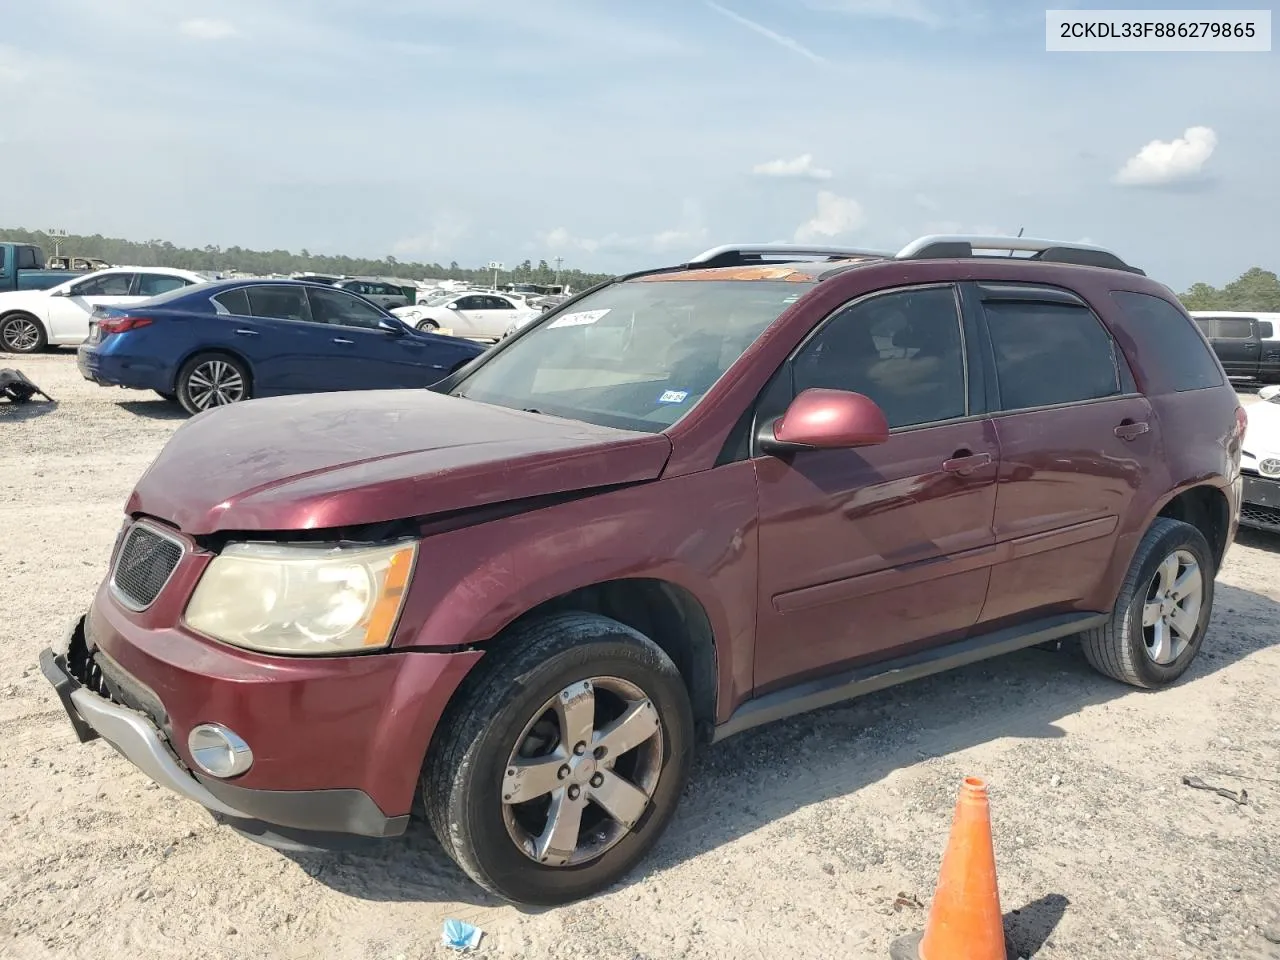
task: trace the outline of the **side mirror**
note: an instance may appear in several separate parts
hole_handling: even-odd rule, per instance
[[[389,319],[384,318],[379,321],[379,329],[388,334],[394,336],[403,336],[406,329],[399,324]]]
[[[861,394],[838,390],[812,388],[803,391],[791,402],[784,414],[765,427],[760,438],[762,448],[770,454],[809,449],[845,449],[882,444],[889,438],[889,427],[884,413],[873,400]]]
[[[1259,390],[1257,395],[1261,401],[1270,401],[1274,398],[1280,396],[1280,384],[1273,384],[1264,387]]]
[[[458,310],[459,308],[456,302],[447,304],[447,308],[451,310]]]
[[[70,296],[69,291],[65,290],[54,289],[49,292],[49,296],[61,297],[65,297]]]

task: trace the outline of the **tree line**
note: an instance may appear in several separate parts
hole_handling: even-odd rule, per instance
[[[48,258],[59,246],[62,255],[98,258],[109,263],[134,266],[163,266],[218,273],[235,271],[259,275],[309,272],[358,276],[378,276],[417,280],[458,280],[484,285],[493,283],[494,272],[483,267],[467,268],[454,261],[448,264],[401,261],[391,255],[381,259],[318,255],[304,249],[297,253],[284,250],[260,251],[234,246],[225,249],[214,245],[197,248],[178,247],[166,240],[133,241],[96,235],[52,236],[43,231],[0,227],[0,240],[40,245]],[[499,272],[499,282],[556,283],[557,271],[545,260],[524,262]],[[590,273],[576,269],[559,270],[559,282],[578,292],[610,277],[606,274]]]
[[[54,237],[42,231],[0,228],[0,237],[12,242],[37,244],[51,257],[57,240],[64,255],[94,257],[111,263],[141,266],[165,266],[220,273],[236,271],[254,274],[330,273],[351,276],[380,276],[419,280],[459,280],[486,286],[493,281],[493,272],[484,267],[464,268],[455,261],[447,264],[401,261],[391,255],[378,260],[313,254],[304,249],[297,253],[285,250],[257,251],[235,246],[224,249],[210,244],[202,248],[182,248],[164,240],[132,241],[99,235]],[[1188,310],[1280,311],[1280,281],[1276,273],[1254,266],[1220,289],[1200,282],[1178,296]],[[499,271],[499,282],[526,282],[549,284],[556,282],[557,273],[546,260],[526,260],[511,269]],[[559,273],[559,281],[577,292],[608,279],[610,275],[563,268]]]

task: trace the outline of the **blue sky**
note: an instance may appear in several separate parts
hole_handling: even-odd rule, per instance
[[[1280,65],[1275,54],[1046,54],[1043,6],[1013,0],[523,0],[221,0],[45,0],[6,6],[0,41],[0,222],[198,245],[207,243],[475,263],[563,257],[568,265],[611,271],[679,260],[720,242],[797,239],[893,248],[931,232],[1016,232],[1105,244],[1179,290],[1201,278],[1220,285],[1254,264],[1280,269],[1280,198],[1274,173],[1280,153]]]

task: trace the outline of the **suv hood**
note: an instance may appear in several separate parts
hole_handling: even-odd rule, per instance
[[[665,435],[624,431],[499,407],[422,390],[348,392],[254,400],[201,413],[178,429],[139,481],[126,507],[130,514],[146,513],[195,536],[220,531],[287,531],[339,527],[428,515],[531,497],[657,479],[670,456],[671,444]]]

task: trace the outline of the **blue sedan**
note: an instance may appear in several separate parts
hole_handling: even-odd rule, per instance
[[[365,299],[322,284],[279,280],[234,280],[190,286],[126,306],[96,308],[89,337],[78,349],[78,366],[85,379],[101,384],[155,391],[193,413],[255,397],[350,390],[425,387],[439,381],[483,352],[485,348],[471,341],[417,331]]]

